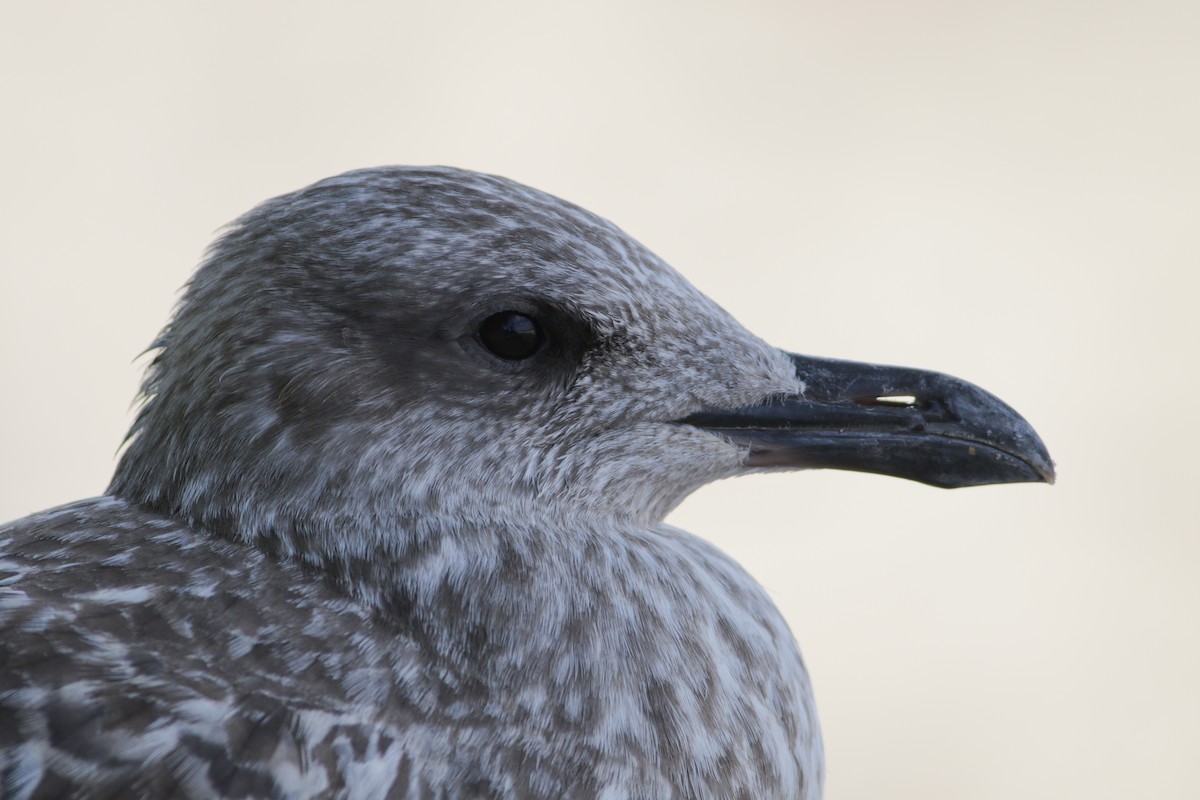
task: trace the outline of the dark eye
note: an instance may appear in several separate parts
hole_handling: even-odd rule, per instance
[[[536,319],[516,311],[508,310],[491,315],[482,322],[479,329],[479,340],[493,354],[503,359],[513,361],[526,359],[536,354],[543,344],[544,338],[541,326]]]

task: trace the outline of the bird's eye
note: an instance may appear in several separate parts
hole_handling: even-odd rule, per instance
[[[514,310],[505,310],[487,317],[480,325],[478,334],[480,342],[493,354],[502,359],[514,361],[530,358],[538,352],[544,341],[542,327],[536,319]]]

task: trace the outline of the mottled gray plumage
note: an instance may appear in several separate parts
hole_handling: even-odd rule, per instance
[[[0,528],[0,791],[4,797],[679,798],[816,798],[820,792],[823,756],[807,675],[787,626],[757,584],[715,548],[660,522],[666,512],[702,483],[743,471],[744,445],[674,421],[705,408],[747,406],[800,388],[792,366],[615,226],[569,204],[503,179],[449,169],[384,168],[349,173],[266,203],[241,219],[212,249],[162,338],[145,386],[146,399],[107,496],[38,514]],[[509,307],[539,315],[554,334],[545,353],[530,362],[503,362],[484,351],[471,335],[485,315]]]

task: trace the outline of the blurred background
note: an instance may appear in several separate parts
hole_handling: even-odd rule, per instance
[[[0,14],[0,226],[0,520],[103,492],[151,343],[214,232],[261,200],[350,168],[390,163],[448,164],[505,175],[569,199],[611,219],[647,244],[769,342],[800,352],[935,368],[975,381],[1009,401],[1038,428],[1059,464],[1059,483],[944,491],[889,478],[830,472],[765,476],[711,485],[686,502],[670,519],[726,549],[766,586],[791,623],[814,677],[829,756],[828,798],[1195,798],[1200,796],[1200,524],[1195,520],[1200,278],[1200,5],[1193,2],[750,2],[450,3],[9,3]]]

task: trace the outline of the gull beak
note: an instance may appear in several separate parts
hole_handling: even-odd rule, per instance
[[[1054,483],[1055,469],[1046,448],[1030,424],[1007,404],[975,385],[941,373],[790,354],[798,377],[805,384],[802,394],[778,397],[755,407],[704,410],[679,421],[717,434],[748,448],[744,465],[755,468],[828,468],[877,473],[909,479],[944,488],[1019,482]]]

